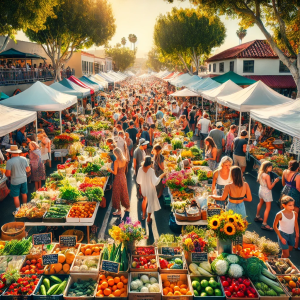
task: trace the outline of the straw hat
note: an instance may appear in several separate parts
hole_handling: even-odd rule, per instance
[[[17,145],[12,145],[11,144],[10,149],[6,150],[6,152],[13,153],[23,153],[21,152],[23,151],[19,150]]]

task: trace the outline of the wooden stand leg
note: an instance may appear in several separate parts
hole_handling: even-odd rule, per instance
[[[90,226],[87,226],[87,242],[89,245],[90,241]]]

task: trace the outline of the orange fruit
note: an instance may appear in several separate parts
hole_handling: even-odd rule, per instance
[[[127,292],[123,293],[119,296],[122,297],[127,297],[127,293],[125,293]]]
[[[165,281],[163,284],[164,287],[169,287],[170,286],[170,282],[169,281]]]
[[[182,281],[178,281],[177,284],[177,286],[181,287],[179,286],[183,285],[183,282]]]
[[[175,286],[174,289],[174,291],[180,291],[180,287],[179,286]]]
[[[107,288],[104,290],[104,295],[107,296],[109,296],[111,294],[111,290]]]
[[[119,277],[115,277],[114,280],[114,281],[116,284],[120,282],[120,278]]]
[[[168,292],[167,296],[173,296],[173,293],[172,292]]]
[[[181,288],[183,289],[180,289],[180,293],[184,295],[188,292],[187,291],[185,288]]]
[[[122,275],[120,278],[121,282],[122,280],[122,283],[125,278],[126,280],[125,276]]]
[[[99,278],[101,279],[99,280],[103,280],[107,278],[106,277],[104,274],[101,274]]]
[[[192,293],[193,292],[189,291],[185,294],[188,295],[192,295]]]
[[[123,287],[121,290],[120,288],[121,294],[125,292],[126,291]]]
[[[112,294],[111,294],[107,297],[116,297]]]
[[[118,289],[122,289],[124,286],[125,285],[121,282],[119,282],[118,284],[117,282],[117,287]]]
[[[115,284],[114,279],[108,279],[108,284],[109,286],[113,286]]]
[[[122,279],[124,280],[120,280],[122,281],[124,285],[128,283],[128,279],[126,278]]]
[[[175,285],[172,283],[171,285],[170,283],[170,288],[174,289]]]
[[[163,295],[167,295],[169,291],[169,289],[168,288],[164,288],[163,291]]]
[[[107,282],[103,282],[101,285],[101,289],[103,290],[107,288],[108,288],[108,283]]]
[[[178,291],[176,291],[175,290],[174,295],[180,295],[182,294]]]
[[[116,290],[115,290],[113,294],[114,296],[119,297],[121,295],[121,291],[118,289]]]
[[[114,278],[111,276],[107,276],[106,280],[107,278],[107,280],[112,279]]]
[[[114,285],[112,288],[112,291],[114,291],[118,289],[117,286],[118,285]]]
[[[174,291],[173,288],[169,288],[169,292],[171,292],[173,294]]]
[[[92,253],[91,249],[86,249],[85,251],[85,255],[88,256],[92,254]]]
[[[184,289],[182,288],[187,289],[187,285],[184,284],[180,286],[180,289]]]

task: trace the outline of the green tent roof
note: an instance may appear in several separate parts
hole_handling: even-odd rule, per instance
[[[10,97],[9,96],[2,92],[0,92],[0,100],[6,99]]]
[[[39,55],[35,53],[34,54],[30,53],[27,53],[21,52],[13,48],[11,48],[7,50],[0,53],[0,57],[3,58],[16,58],[39,59],[44,59],[42,60],[46,59],[44,58]]]
[[[238,75],[237,73],[230,71],[222,75],[215,77],[211,78],[221,84],[222,84],[228,81],[229,80],[233,81],[235,84],[240,85],[250,85],[256,82],[257,81]]]

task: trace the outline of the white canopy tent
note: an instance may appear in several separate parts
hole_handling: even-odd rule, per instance
[[[188,74],[185,74],[181,76],[180,77],[175,83],[174,81],[174,84],[176,87],[180,87],[184,86],[184,82],[185,82],[191,79],[192,77],[192,76]]]
[[[36,121],[37,117],[37,113],[34,111],[29,111],[17,109],[1,105],[0,106],[0,116],[1,114],[0,123],[0,137],[4,136],[9,133],[18,129],[34,121]]]
[[[1,104],[5,106],[18,109],[22,109],[30,111],[60,111],[60,128],[62,133],[62,128],[61,111],[77,103],[77,98],[78,97],[62,93],[38,81],[31,86],[31,87],[19,94],[2,101],[1,100]]]
[[[197,93],[190,90],[186,88],[185,89],[178,91],[172,94],[170,94],[170,96],[177,97],[197,97],[201,96]]]
[[[178,83],[187,79],[189,79],[192,77],[189,74],[185,73],[186,74],[182,74],[173,79],[169,80],[168,78],[167,82],[168,80],[171,84],[176,86],[177,83],[178,85]]]

